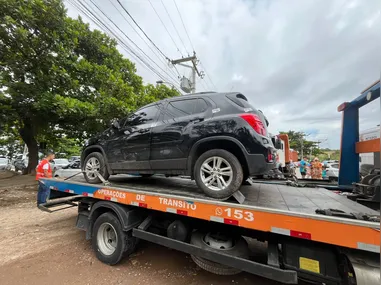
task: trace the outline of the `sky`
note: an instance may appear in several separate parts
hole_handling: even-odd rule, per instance
[[[263,111],[270,122],[269,130],[273,133],[290,130],[307,132],[309,140],[322,141],[321,146],[336,149],[340,148],[341,115],[336,108],[342,103],[354,99],[367,87],[381,77],[381,1],[377,0],[296,0],[152,0],[119,0],[150,39],[151,43],[121,7],[117,0],[81,0],[89,9],[93,9],[105,23],[115,31],[121,39],[135,50],[142,51],[157,64],[151,63],[164,79],[178,86],[178,75],[189,77],[191,72],[188,68],[177,66],[178,73],[165,59],[162,53],[171,60],[189,56],[195,51],[199,61],[198,68],[205,73],[204,79],[197,78],[196,91],[215,91],[222,92],[237,91],[243,93],[254,107]],[[360,109],[360,131],[380,125],[380,99]],[[138,74],[142,76],[145,83],[153,83],[161,79],[120,45],[119,50],[136,64]],[[71,4],[74,0],[64,0],[70,17],[78,18],[79,13],[94,28],[100,29],[91,20]],[[94,3],[114,22],[116,26],[103,16]],[[154,47],[152,41],[161,52]]]

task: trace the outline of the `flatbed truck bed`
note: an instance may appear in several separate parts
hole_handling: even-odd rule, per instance
[[[132,238],[143,239],[189,253],[197,264],[208,271],[221,274],[228,274],[230,269],[242,270],[288,284],[297,284],[299,278],[318,284],[352,284],[371,285],[380,284],[379,265],[380,241],[380,213],[323,188],[301,188],[288,186],[256,183],[241,187],[240,192],[245,199],[240,203],[233,198],[223,201],[219,201],[205,196],[191,180],[180,178],[168,178],[157,176],[146,178],[118,175],[109,179],[110,185],[87,184],[82,177],[74,177],[68,180],[50,179],[41,179],[40,183],[51,190],[51,198],[44,208],[48,210],[54,206],[61,205],[78,206],[79,212],[76,226],[86,231],[86,237],[94,241],[99,239],[94,227],[101,215],[110,212],[118,218],[126,235]],[[202,243],[195,241],[193,236],[210,231],[234,235],[254,238],[268,243],[268,264],[262,264],[248,260],[245,254],[226,249],[226,243],[222,243],[222,249],[218,251],[221,241],[205,242],[206,233]],[[97,257],[104,262],[114,264],[100,255],[98,250]],[[165,231],[157,230],[159,224],[164,225]],[[93,242],[95,249],[97,244]]]

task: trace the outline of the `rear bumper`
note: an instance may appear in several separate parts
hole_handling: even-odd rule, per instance
[[[248,166],[249,174],[250,176],[257,175],[262,175],[275,168],[276,167],[276,163],[275,161],[270,163],[267,162],[265,156],[262,154],[246,154],[246,158]]]

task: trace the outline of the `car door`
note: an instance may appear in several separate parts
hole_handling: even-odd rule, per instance
[[[150,152],[151,128],[154,122],[156,122],[158,114],[158,105],[154,104],[143,108],[139,110],[127,118],[125,124],[118,129],[118,135],[113,140],[109,141],[107,145],[108,153],[113,153],[113,158],[110,165],[113,170],[124,172],[127,170],[150,170],[149,160]]]
[[[206,109],[207,110],[208,106],[205,100],[201,98],[192,98],[182,99],[184,98],[169,100],[152,130],[151,149],[150,163],[153,170],[162,169],[170,169],[175,170],[186,169],[187,155],[186,145],[184,143],[189,137],[190,124],[194,124],[203,120]]]

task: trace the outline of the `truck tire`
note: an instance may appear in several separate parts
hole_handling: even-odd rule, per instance
[[[101,183],[102,182],[99,178],[94,172],[95,170],[99,172],[106,181],[110,176],[108,172],[105,160],[102,154],[98,152],[93,152],[88,155],[85,159],[83,169],[85,178],[88,183],[93,184]]]
[[[207,196],[218,199],[227,199],[240,188],[243,180],[243,171],[240,161],[231,153],[222,149],[216,149],[207,151],[201,155],[197,160],[194,167],[194,177],[198,187],[204,191]]]
[[[220,249],[214,248],[207,244],[204,239],[206,235],[196,230],[192,235],[190,243],[199,247],[203,249],[207,249],[212,251],[221,252],[237,257],[244,258],[249,258],[249,251],[248,246],[246,241],[241,237],[234,239],[233,246],[229,248]],[[207,271],[217,275],[234,275],[242,272],[242,270],[235,268],[230,267],[226,265],[221,264],[193,255],[191,255],[192,260],[201,268]]]
[[[123,257],[131,254],[135,249],[137,243],[135,237],[132,237],[132,232],[123,232],[121,224],[119,220],[114,214],[110,212],[106,212],[98,217],[94,224],[93,228],[92,237],[92,245],[97,257],[100,261],[109,265],[114,265],[118,263]]]

